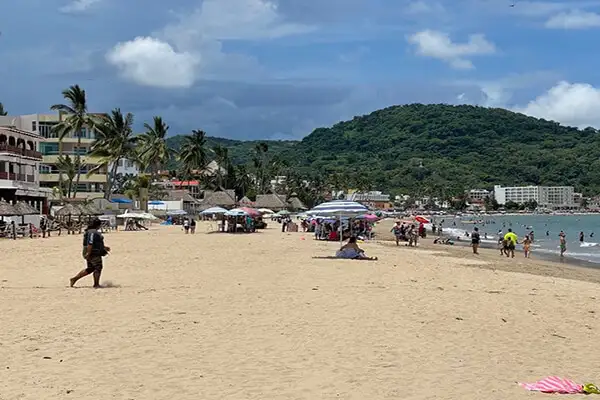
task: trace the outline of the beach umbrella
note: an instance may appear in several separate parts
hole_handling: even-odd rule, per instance
[[[200,214],[206,215],[219,214],[225,214],[228,210],[221,207],[211,207],[201,212]]]
[[[174,216],[181,215],[187,215],[187,212],[183,210],[172,210],[174,211],[169,211],[168,210],[167,215],[176,215]]]
[[[257,209],[246,207],[240,207],[235,210],[240,210],[244,212],[248,215],[254,217],[262,216],[261,215],[261,214]]]
[[[161,201],[154,200],[149,202],[148,201],[148,205],[164,205],[165,203]]]
[[[272,210],[267,208],[262,208],[258,209],[259,212],[263,214],[272,214],[276,213]]]
[[[286,210],[282,210],[278,212],[274,215],[277,216],[286,216],[292,214],[288,211]]]
[[[134,201],[128,199],[120,198],[115,198],[110,200],[113,203],[126,204],[130,204]]]
[[[231,209],[233,210],[229,210],[224,213],[227,216],[233,216],[237,217],[244,216],[248,215],[248,213],[240,209]]]
[[[425,224],[429,224],[431,222],[428,219],[422,216],[416,216],[415,219],[417,222]]]
[[[334,200],[336,201],[331,201],[320,204],[315,207],[307,212],[307,214],[318,215],[331,215],[333,214],[343,216],[354,216],[368,213],[369,211],[367,207],[357,202],[340,200]]]
[[[370,222],[376,221],[380,219],[379,218],[377,215],[373,214],[364,214],[356,217],[356,219],[366,220]]]
[[[5,201],[4,200],[0,200],[0,216],[14,216],[21,215],[17,209],[16,208]]]

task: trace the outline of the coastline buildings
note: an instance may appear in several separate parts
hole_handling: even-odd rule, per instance
[[[23,131],[28,131],[38,135],[44,139],[39,150],[43,157],[39,167],[39,183],[42,188],[53,188],[59,185],[59,170],[58,165],[59,143],[57,135],[51,129],[62,120],[62,114],[56,114],[33,114],[13,116],[0,116],[0,125],[10,126]],[[80,133],[81,143],[78,147],[79,136],[71,134],[62,140],[63,155],[73,158],[77,155],[81,156],[82,164],[77,196],[83,198],[101,196],[107,182],[105,166],[92,174],[88,175],[89,170],[99,165],[99,158],[87,156],[95,139],[94,130],[84,127]]]
[[[42,160],[42,155],[39,151],[40,145],[43,141],[42,137],[34,133],[10,127],[0,126],[0,198],[10,202],[25,201],[41,212],[47,212],[47,197],[51,194],[51,190],[40,189],[39,182],[39,165]]]
[[[494,197],[498,204],[503,205],[509,202],[513,202],[519,204],[535,201],[539,207],[546,208],[573,208],[577,206],[574,196],[574,187],[570,186],[530,186],[502,187],[497,184],[494,188]]]

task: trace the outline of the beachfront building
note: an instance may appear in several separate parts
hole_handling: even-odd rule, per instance
[[[470,189],[472,190],[465,191],[467,198],[470,202],[474,202],[479,203],[483,202],[488,198],[492,195],[491,194],[490,191],[483,189]]]
[[[572,208],[576,206],[574,199],[574,188],[571,186],[530,186],[508,187],[502,187],[497,184],[494,188],[494,197],[498,204],[503,205],[509,202],[513,202],[519,204],[535,201],[539,207],[552,209],[561,208]]]
[[[52,132],[53,127],[63,120],[64,114],[59,113],[55,114],[33,114],[13,116],[0,116],[0,125],[9,125],[21,130],[30,132],[40,136],[44,139],[40,144],[39,152],[43,155],[43,159],[39,166],[39,183],[42,188],[54,188],[59,186],[59,169],[58,165],[59,149],[59,140],[56,133]],[[79,185],[77,189],[77,197],[85,198],[102,196],[107,181],[106,174],[106,168],[102,167],[91,174],[87,173],[92,169],[100,165],[100,159],[88,155],[95,136],[93,129],[85,127],[77,134],[70,134],[62,140],[62,154],[65,156],[69,155],[72,159],[78,155],[81,156],[82,164],[80,171]],[[77,145],[80,138],[81,145]]]
[[[131,160],[127,159],[123,159],[119,160],[116,173],[119,175],[130,175],[137,176],[141,173],[140,172],[138,165]],[[109,170],[112,170],[112,164],[109,168]]]
[[[358,202],[371,208],[380,209],[390,209],[394,207],[390,199],[390,194],[385,194],[380,191],[370,191],[368,192],[353,192],[349,193],[345,196],[345,200]]]
[[[6,126],[0,126],[0,198],[10,202],[23,201],[31,205],[41,212],[47,213],[47,198],[52,191],[40,189],[39,184],[39,165],[42,160],[42,155],[39,151],[40,144],[44,139],[35,133]]]

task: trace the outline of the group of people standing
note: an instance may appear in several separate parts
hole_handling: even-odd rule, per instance
[[[408,242],[408,246],[417,246],[418,237],[426,238],[426,230],[423,223],[420,223],[418,228],[413,224],[409,225],[399,221],[398,220],[391,230],[395,237],[396,244],[398,247],[401,241]]]

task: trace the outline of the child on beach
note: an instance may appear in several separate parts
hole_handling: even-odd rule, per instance
[[[529,236],[524,237],[523,246],[524,254],[525,258],[529,258],[530,252],[531,241]]]

